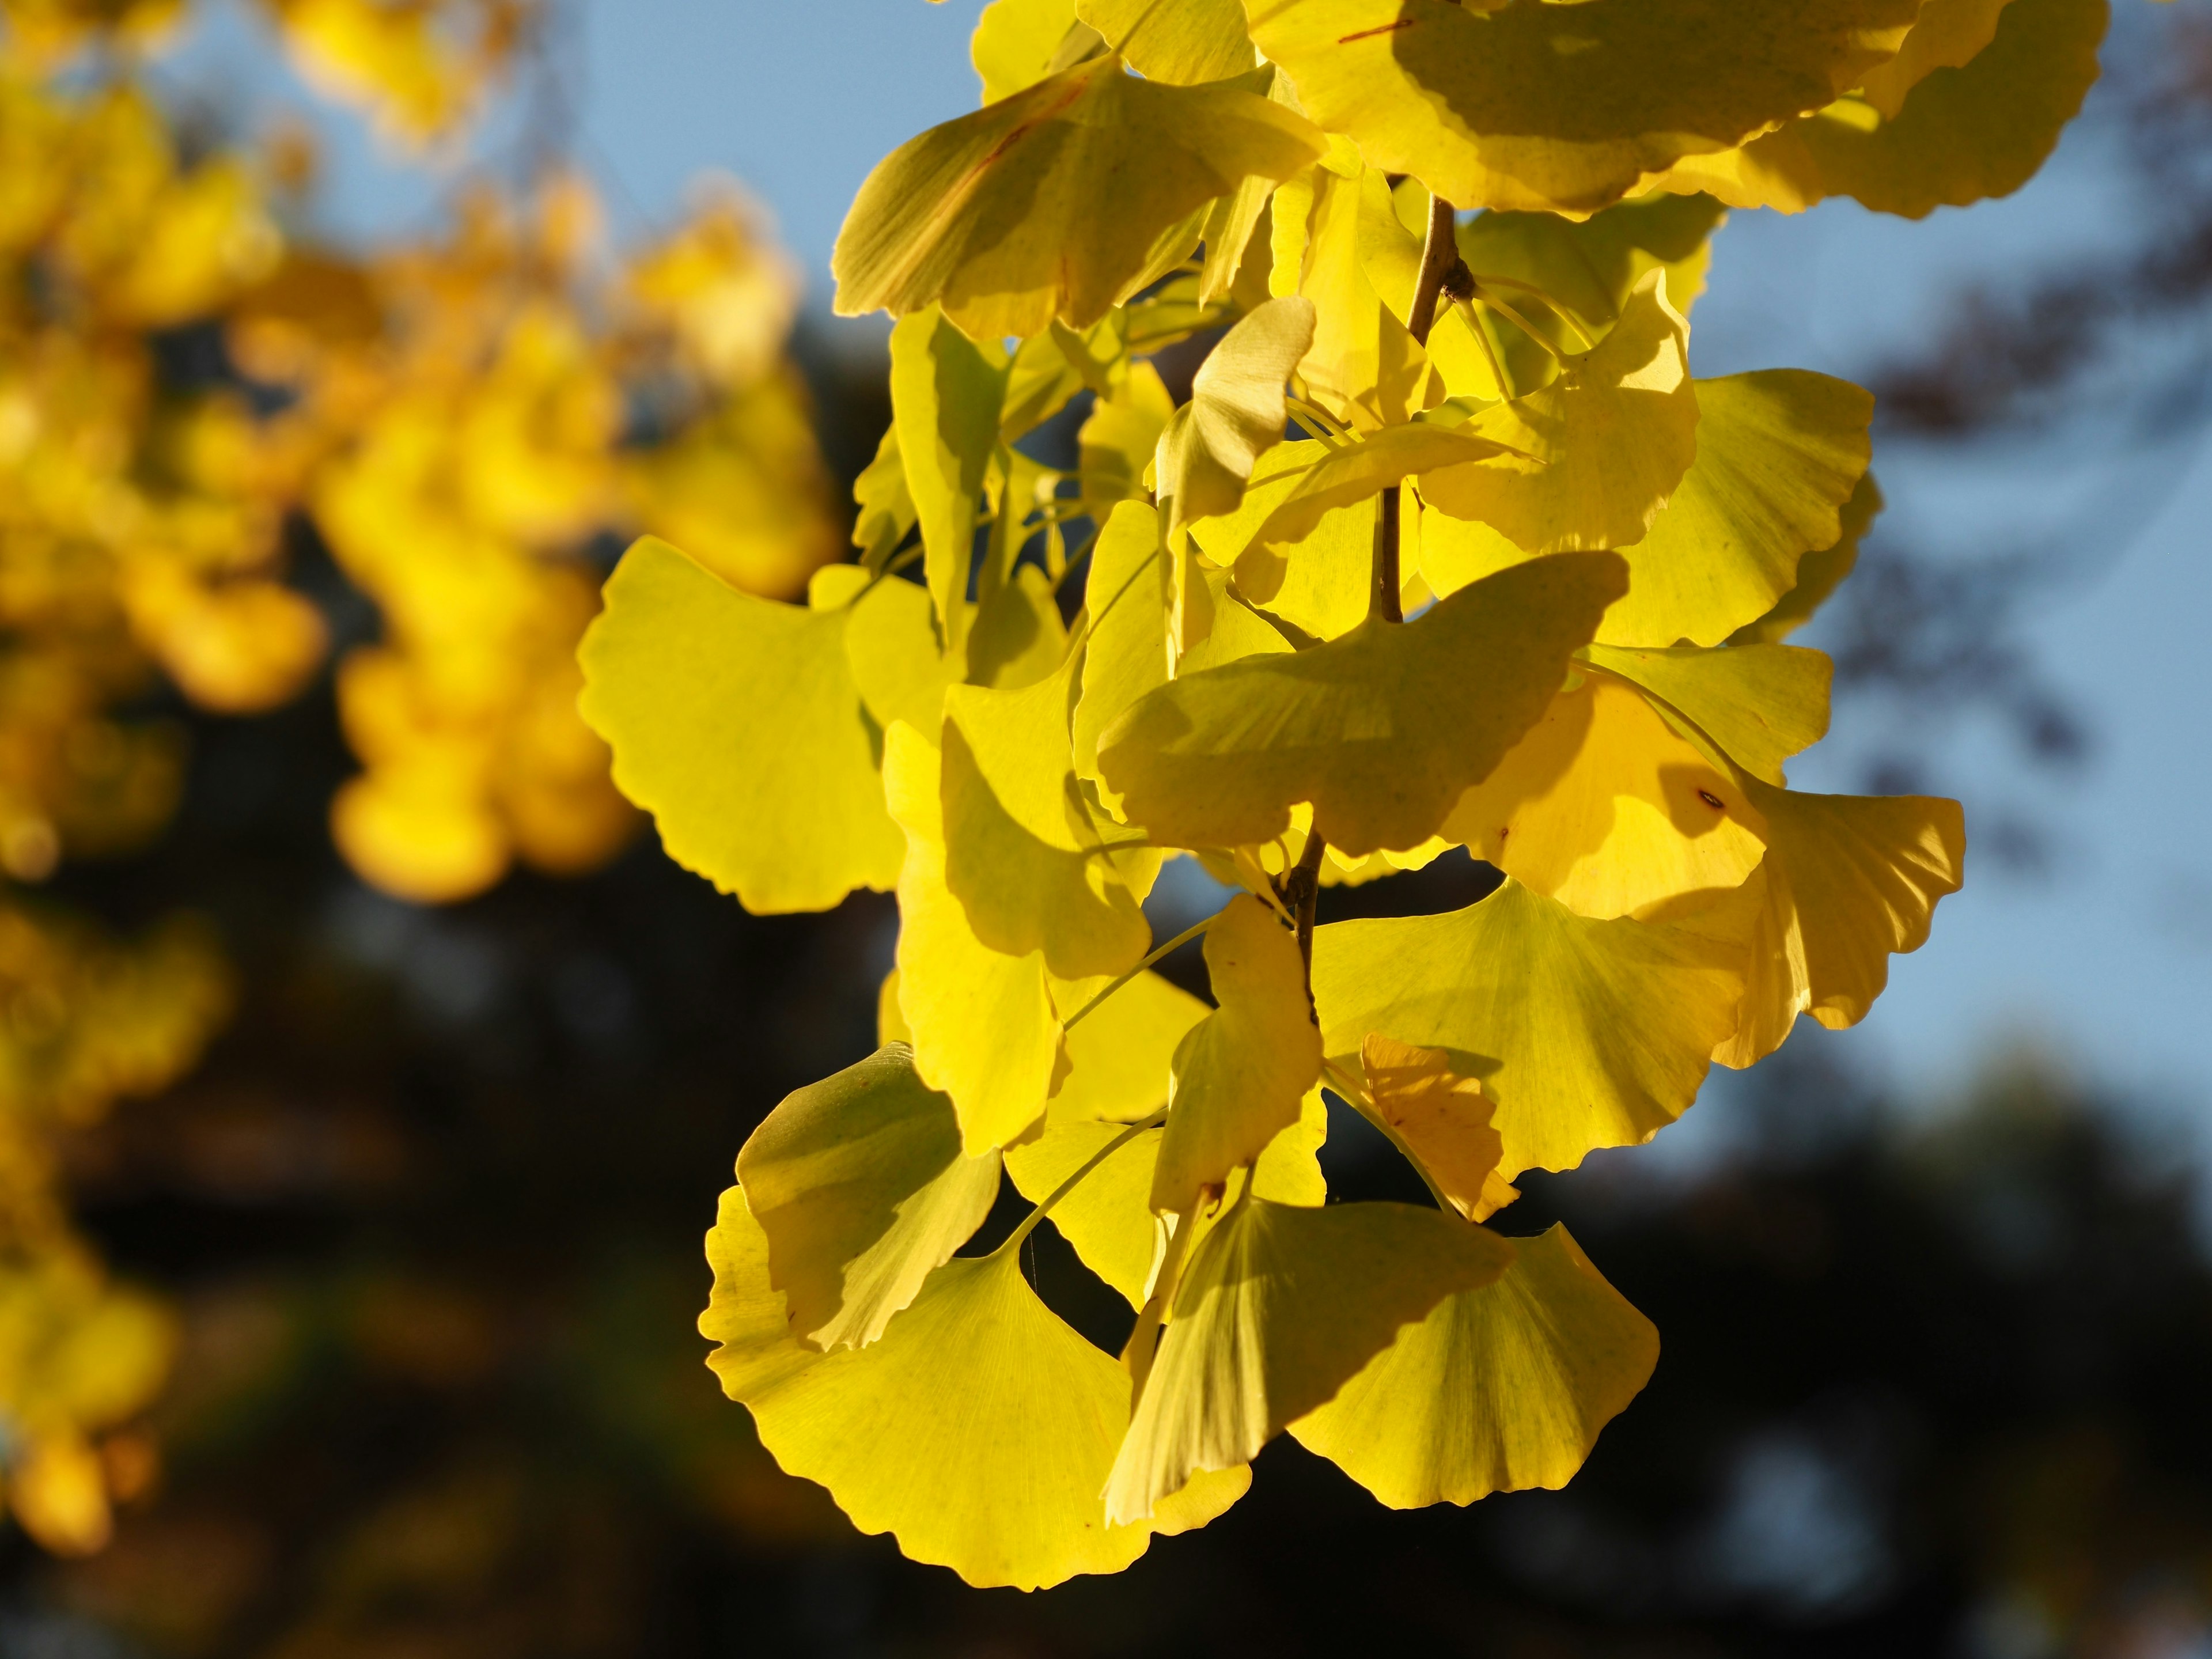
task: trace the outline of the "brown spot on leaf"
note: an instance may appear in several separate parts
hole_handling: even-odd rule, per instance
[[[1725,811],[1725,804],[1723,800],[1708,790],[1699,788],[1697,792],[1698,796],[1705,804],[1717,811]]]

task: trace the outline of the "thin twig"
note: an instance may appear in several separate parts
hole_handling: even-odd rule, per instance
[[[1439,297],[1455,269],[1463,269],[1456,245],[1455,210],[1449,202],[1432,193],[1421,262],[1407,318],[1408,330],[1417,343],[1425,344],[1434,324]],[[1401,622],[1403,485],[1392,485],[1382,491],[1375,526],[1369,616],[1392,623]]]

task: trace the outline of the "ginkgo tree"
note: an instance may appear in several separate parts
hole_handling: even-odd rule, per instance
[[[1827,728],[1830,662],[1786,641],[1843,577],[1875,511],[1864,391],[1790,368],[1698,380],[1688,322],[1726,208],[1800,209],[1830,194],[1915,216],[2016,188],[2040,164],[2094,78],[2105,0],[994,0],[974,37],[985,103],[898,149],[864,184],[836,250],[838,308],[890,311],[893,422],[857,488],[856,560],[817,571],[804,605],[749,597],[659,539],[631,547],[583,644],[583,711],[672,855],[759,912],[826,908],[856,889],[896,890],[901,925],[877,1053],[783,1101],[744,1146],[712,1233],[711,1364],[785,1468],[824,1484],[856,1524],[976,1583],[1038,1587],[1124,1564],[1237,1501],[1261,1447],[1285,1431],[1398,1507],[1565,1483],[1654,1369],[1658,1336],[1560,1227],[1525,1237],[1490,1226],[1522,1176],[1649,1139],[1688,1109],[1711,1065],[1751,1066],[1807,1015],[1831,1028],[1856,1023],[1961,878],[1965,832],[1954,801],[1793,791],[1784,767]],[[1315,926],[1319,889],[1413,870],[1459,846],[1503,874],[1489,897],[1454,913]],[[1325,1091],[1368,1118],[1421,1176],[1435,1204],[1331,1203],[1318,1162]],[[1210,1005],[1164,980],[1143,906],[1166,860],[1187,856],[1237,891],[1202,932]],[[1044,1305],[1019,1267],[1024,1240],[1047,1225],[1130,1305],[1133,1331],[1116,1357]],[[1030,434],[1087,394],[1073,470],[1046,465]],[[962,1255],[1007,1182],[1033,1206],[994,1250]],[[1184,340],[1211,344],[1178,403],[1157,354]]]

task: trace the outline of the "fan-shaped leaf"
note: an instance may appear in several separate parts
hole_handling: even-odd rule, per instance
[[[884,308],[901,317],[937,301],[971,338],[993,339],[1042,333],[1055,316],[1078,330],[1095,323],[1159,257],[1158,242],[1206,203],[1254,174],[1279,180],[1310,162],[1322,147],[1311,125],[1292,112],[1235,85],[1177,87],[1137,79],[1112,54],[1071,67],[982,110],[934,128],[902,146],[870,173],[848,214],[833,258],[840,315]]]
[[[1589,647],[1588,657],[1595,665],[1643,686],[1690,720],[1729,758],[1755,776],[1778,787],[1785,782],[1783,763],[1826,736],[1833,663],[1822,652],[1786,646],[1743,645],[1723,650],[1628,650],[1600,644]]]
[[[1386,1505],[1404,1510],[1446,1501],[1463,1506],[1494,1492],[1563,1487],[1581,1467],[1604,1427],[1648,1382],[1660,1352],[1657,1330],[1597,1273],[1562,1224],[1540,1236],[1518,1241],[1515,1261],[1493,1284],[1446,1297],[1420,1324],[1407,1328],[1329,1402],[1288,1426],[1303,1445],[1335,1462]]]
[[[1519,1195],[1498,1175],[1504,1139],[1492,1121],[1493,1107],[1477,1079],[1455,1074],[1444,1051],[1401,1042],[1379,1033],[1367,1035],[1360,1055],[1370,1105],[1410,1150],[1463,1216],[1480,1222]]]
[[[1187,85],[1224,80],[1251,71],[1255,61],[1239,0],[1078,0],[1077,9],[1083,20],[1125,55],[1131,65],[1150,81]]]
[[[1000,1156],[963,1157],[958,1124],[950,1100],[920,1081],[906,1044],[892,1042],[853,1066],[787,1096],[749,1137],[738,1158],[738,1174],[750,1210],[769,1240],[770,1281],[785,1293],[794,1332],[816,1346],[863,1346],[878,1339],[893,1314],[910,1303],[927,1276],[980,1227],[1000,1189]]]
[[[1328,1054],[1349,1065],[1370,1032],[1448,1051],[1454,1073],[1480,1079],[1504,1144],[1498,1175],[1508,1181],[1524,1169],[1571,1169],[1592,1149],[1644,1142],[1692,1103],[1715,1048],[1732,1034],[1744,985],[1741,945],[1677,928],[1626,920],[1591,921],[1510,880],[1487,898],[1459,912],[1414,918],[1346,921],[1316,930],[1312,981]]]
[[[1265,905],[1248,895],[1238,895],[1206,933],[1204,954],[1218,1007],[1185,1036],[1174,1054],[1167,1122],[1151,1199],[1153,1210],[1190,1215],[1207,1194],[1218,1200],[1232,1170],[1252,1161],[1279,1132],[1298,1119],[1301,1101],[1321,1070],[1321,1042],[1306,994],[1304,965],[1295,938]]]
[[[1405,1325],[1420,1320],[1442,1297],[1493,1280],[1513,1260],[1510,1243],[1440,1211],[1385,1203],[1354,1203],[1307,1209],[1249,1197],[1225,1218],[1197,1249],[1175,1297],[1172,1315],[1106,1489],[1110,1519],[1140,1519],[1200,1471],[1242,1466],[1287,1424],[1326,1401]]]
[[[1293,804],[1312,802],[1316,832],[1351,856],[1418,846],[1437,830],[1459,793],[1486,774],[1547,703],[1572,649],[1588,638],[1604,607],[1624,589],[1624,566],[1611,554],[1574,554],[1516,566],[1453,595],[1407,624],[1370,621],[1344,637],[1290,656],[1253,658],[1177,678],[1133,705],[1103,737],[1099,761],[1105,781],[1122,795],[1127,815],[1167,844],[1230,848],[1269,841],[1288,827]]]
[[[844,611],[817,611],[756,598],[727,586],[668,544],[647,537],[632,545],[606,586],[605,606],[578,651],[586,684],[577,704],[586,721],[614,750],[614,779],[625,795],[653,815],[669,854],[757,913],[826,909],[857,886],[883,890],[897,878],[897,830],[886,813],[868,724],[846,659]]]

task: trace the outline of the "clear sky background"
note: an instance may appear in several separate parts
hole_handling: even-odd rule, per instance
[[[2193,445],[2154,449],[2093,421],[2060,442],[1967,453],[1884,448],[1875,459],[1892,505],[1882,531],[1940,556],[1972,557],[2015,548],[2057,550],[2065,571],[2026,605],[2022,635],[2093,740],[2088,762],[2071,773],[2033,767],[1997,722],[1948,710],[1843,703],[1834,738],[1792,769],[1799,787],[1863,789],[1869,746],[1901,729],[1924,742],[1930,785],[1966,800],[1969,832],[2011,814],[2041,830],[2053,857],[2041,875],[1971,855],[1966,890],[1942,903],[1931,944],[1896,963],[1891,991],[1859,1030],[1835,1042],[1916,1097],[1940,1102],[1998,1049],[2027,1044],[2212,1145],[2212,1090],[2203,1075],[2212,1014],[2212,708],[2200,635],[2212,598],[2212,458]],[[768,206],[807,274],[811,306],[826,313],[829,254],[848,202],[870,167],[899,142],[977,101],[965,47],[981,0],[582,0],[562,58],[585,164],[600,179],[617,232],[630,235],[674,218],[691,180],[709,169],[737,176]],[[2124,230],[2136,210],[2094,102],[2049,169],[2017,197],[1910,224],[1835,203],[1795,218],[1738,214],[1718,236],[1711,289],[1697,313],[1692,362],[1702,375],[1794,364],[1861,378],[1927,337],[1956,295],[1976,282],[2000,286]],[[428,223],[436,184],[383,162],[356,128],[329,126],[328,226],[343,234]],[[172,70],[180,84],[212,89],[247,120],[301,100],[236,20],[204,31]],[[2144,0],[2115,0],[2122,29],[2140,26]]]

